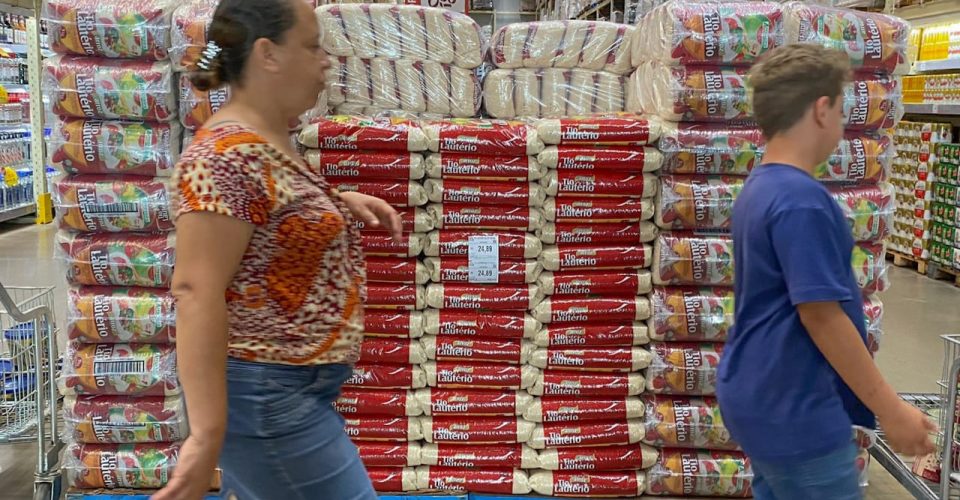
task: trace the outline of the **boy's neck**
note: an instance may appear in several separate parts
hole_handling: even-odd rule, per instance
[[[767,141],[762,163],[769,164],[784,164],[793,166],[813,175],[816,167],[824,161],[819,156],[816,145],[811,145],[809,139],[801,140],[795,132],[786,134],[779,134]]]

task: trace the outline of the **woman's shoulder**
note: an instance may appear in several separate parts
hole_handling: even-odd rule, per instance
[[[210,127],[206,127],[197,131],[191,143],[180,157],[180,164],[194,163],[227,164],[240,160],[246,163],[254,162],[259,156],[268,157],[272,156],[269,143],[261,136],[243,125],[234,123],[225,123]]]

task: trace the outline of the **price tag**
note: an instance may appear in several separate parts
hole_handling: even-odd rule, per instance
[[[497,235],[475,235],[468,238],[468,260],[469,274],[468,278],[470,283],[499,283],[499,244]]]

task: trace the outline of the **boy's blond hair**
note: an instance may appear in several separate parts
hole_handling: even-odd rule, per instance
[[[752,108],[756,121],[767,139],[788,130],[800,121],[809,108],[821,97],[830,97],[832,103],[838,98],[842,98],[844,87],[850,79],[851,70],[848,56],[841,52],[812,44],[795,44],[777,48],[768,53],[749,72],[749,85],[752,90]]]

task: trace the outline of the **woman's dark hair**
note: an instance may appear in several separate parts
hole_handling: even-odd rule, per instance
[[[211,23],[207,31],[207,40],[220,48],[219,52],[205,60],[206,70],[197,66],[191,76],[191,81],[197,89],[203,91],[240,81],[254,44],[258,39],[265,38],[277,43],[282,43],[286,34],[296,24],[296,12],[293,2],[298,0],[220,0]]]

